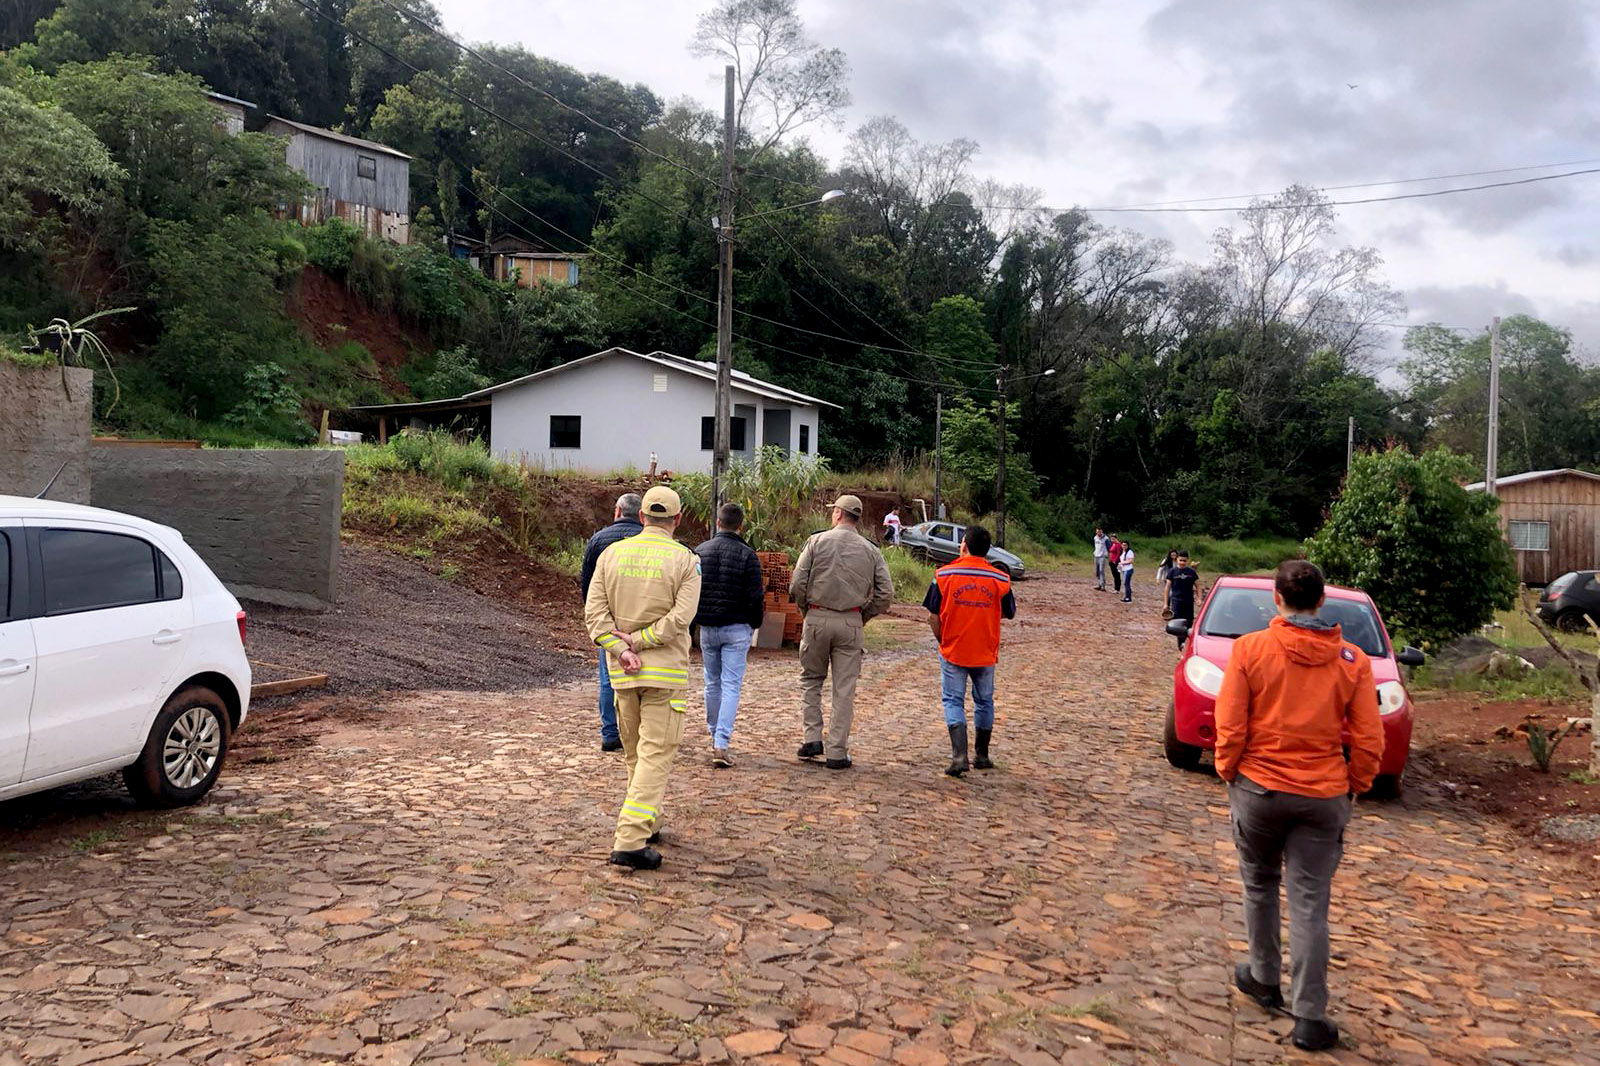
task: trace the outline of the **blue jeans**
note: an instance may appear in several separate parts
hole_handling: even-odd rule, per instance
[[[747,666],[747,658],[755,632],[748,623],[723,626],[701,626],[700,631],[705,687],[706,721],[716,749],[726,749],[730,743]]]
[[[1094,560],[1095,574],[1097,587],[1104,589],[1106,581],[1106,568],[1108,560],[1105,556],[1095,556]]]
[[[1132,598],[1132,587],[1133,569],[1130,568],[1122,570],[1123,602],[1131,602]]]
[[[599,700],[600,730],[602,741],[606,743],[618,742],[620,738],[614,695],[610,680],[608,665],[608,653],[602,650],[599,654]]]
[[[965,702],[967,683],[970,677],[974,709],[973,722],[976,729],[992,729],[995,717],[994,702],[995,667],[965,667],[956,665],[941,657],[941,694],[947,727],[966,723]]]

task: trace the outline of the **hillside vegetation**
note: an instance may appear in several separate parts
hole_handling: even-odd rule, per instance
[[[384,400],[442,397],[559,363],[611,343],[705,357],[714,349],[720,120],[694,106],[507,45],[459,51],[427,0],[252,0],[214,5],[171,0],[23,0],[0,24],[0,334],[17,350],[31,328],[117,306],[136,309],[96,323],[116,359],[123,395],[99,385],[97,411],[104,429],[230,443],[305,443],[322,413]],[[752,88],[789,118],[763,127],[749,114],[739,124],[734,362],[742,369],[844,406],[823,424],[820,445],[839,470],[897,468],[924,478],[941,396],[946,497],[975,514],[993,512],[999,417],[1005,418],[1007,511],[1041,545],[1081,543],[1096,524],[1209,547],[1221,570],[1231,539],[1310,534],[1342,481],[1349,419],[1360,447],[1441,443],[1476,454],[1484,423],[1487,337],[1440,326],[1410,331],[1398,382],[1379,381],[1373,363],[1405,307],[1384,277],[1381,250],[1341,244],[1334,207],[1319,191],[1296,186],[1241,210],[1201,261],[1183,262],[1162,239],[1108,225],[1083,210],[1041,208],[1037,191],[983,178],[974,141],[926,142],[888,115],[855,127],[840,160],[821,159],[799,134],[807,123],[838,115],[849,99],[846,56],[810,40],[791,0],[752,4],[713,0],[695,47],[711,71],[767,29],[798,45]],[[231,137],[220,127],[205,88],[255,101],[251,127],[277,113],[387,143],[411,156],[411,244],[371,242],[339,222],[307,230],[275,218],[311,190],[284,162],[282,141],[254,132]],[[1600,464],[1600,371],[1577,360],[1565,330],[1519,315],[1504,322],[1504,471]],[[585,257],[578,288],[498,284],[445,252],[445,237],[480,240],[509,236]],[[349,293],[340,322],[320,320],[327,303],[298,297],[327,283]]]

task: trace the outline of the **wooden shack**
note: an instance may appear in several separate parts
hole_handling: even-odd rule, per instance
[[[337,216],[371,235],[403,244],[409,241],[409,156],[382,144],[273,116],[267,122],[265,132],[287,137],[286,158],[289,165],[308,179],[316,190],[302,205],[291,205],[288,214],[309,226]]]
[[[1496,494],[1501,501],[1500,522],[1515,555],[1521,580],[1528,584],[1542,586],[1570,571],[1600,568],[1600,475],[1574,469],[1555,469],[1513,475],[1496,479]],[[1482,482],[1466,486],[1469,491],[1484,491]]]

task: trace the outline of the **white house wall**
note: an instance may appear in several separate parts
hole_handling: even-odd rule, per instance
[[[520,459],[549,468],[605,473],[628,468],[647,470],[651,453],[657,453],[660,470],[701,471],[710,468],[711,452],[701,449],[701,419],[714,413],[714,384],[709,380],[620,353],[587,365],[492,394],[490,447],[498,455],[512,461]],[[751,459],[761,434],[760,418],[766,407],[785,409],[786,405],[734,389],[736,412],[757,417],[746,427],[746,451],[733,453],[734,459]],[[581,446],[575,450],[550,448],[550,417],[576,415],[581,418]],[[797,450],[800,423],[811,425],[812,453],[816,451],[818,411],[813,407],[792,408],[789,449]],[[667,391],[655,392],[656,375],[666,375]]]

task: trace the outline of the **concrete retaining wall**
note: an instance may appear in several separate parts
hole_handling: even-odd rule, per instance
[[[24,367],[0,358],[0,494],[34,497],[61,471],[47,499],[88,505],[91,497],[90,447],[93,383],[93,370],[85,368],[68,368],[65,389],[61,367]]]
[[[93,448],[93,503],[175,527],[237,597],[314,610],[330,606],[335,601],[345,456],[341,452],[313,450],[185,450],[101,446]]]

